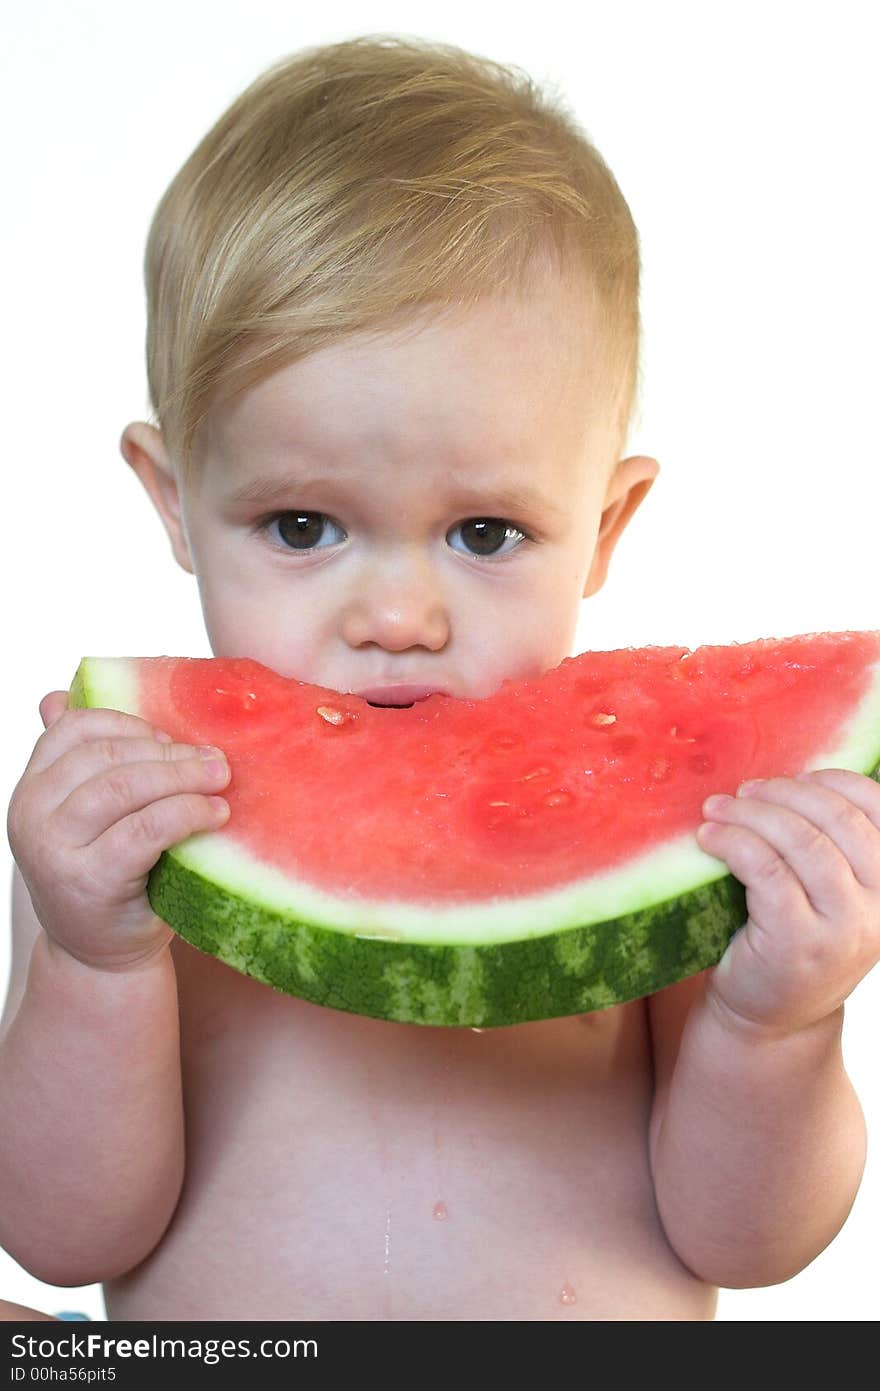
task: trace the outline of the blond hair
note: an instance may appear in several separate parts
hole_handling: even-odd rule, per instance
[[[572,310],[590,303],[602,346],[603,372],[622,434],[628,429],[636,394],[640,332],[638,236],[631,214],[611,171],[561,100],[542,93],[526,73],[446,44],[395,35],[368,35],[297,52],[269,68],[245,89],[202,140],[163,194],[151,224],[146,250],[147,368],[151,404],[175,465],[186,475],[200,425],[211,406],[346,334],[383,327],[430,306],[469,305],[489,293],[523,288],[534,265],[549,260],[572,287]]]

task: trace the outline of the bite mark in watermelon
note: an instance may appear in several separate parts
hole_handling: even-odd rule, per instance
[[[221,830],[191,837],[163,855],[151,874],[148,891],[154,910],[191,944],[283,992],[332,1007],[389,1020],[451,1026],[491,1027],[591,1011],[649,994],[716,963],[746,915],[744,887],[694,838],[706,795],[734,790],[747,777],[789,776],[816,767],[840,767],[880,777],[880,632],[845,632],[688,649],[654,647],[582,654],[534,680],[507,681],[496,694],[478,701],[435,695],[406,708],[376,708],[360,697],[288,679],[247,658],[85,658],[72,684],[71,704],[112,708],[139,715],[183,742],[221,746],[231,766],[230,819]]]

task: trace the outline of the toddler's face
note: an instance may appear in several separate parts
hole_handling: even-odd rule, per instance
[[[475,309],[424,318],[396,332],[352,336],[288,367],[211,413],[200,436],[195,480],[178,493],[158,432],[143,424],[128,426],[122,450],[148,489],[170,533],[176,556],[197,578],[208,635],[214,655],[247,655],[288,676],[388,703],[404,703],[431,689],[479,699],[494,692],[505,678],[538,675],[571,654],[581,598],[600,587],[616,540],[658,471],[654,459],[626,459],[609,482],[614,443],[609,421],[592,418],[591,349],[556,287],[527,298],[486,300]]]

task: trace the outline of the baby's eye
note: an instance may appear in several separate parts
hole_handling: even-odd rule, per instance
[[[280,539],[282,545],[293,550],[305,551],[324,547],[319,545],[327,527],[334,528],[343,536],[342,529],[320,512],[309,512],[289,511],[271,518],[266,524],[266,529],[274,539]],[[333,537],[329,542],[325,540],[324,544],[333,544]],[[277,526],[277,536],[274,530]]]
[[[526,538],[522,531],[501,519],[491,518],[473,518],[459,524],[447,533],[447,540],[460,531],[465,544],[469,549],[466,553],[482,556],[492,556],[510,552]]]

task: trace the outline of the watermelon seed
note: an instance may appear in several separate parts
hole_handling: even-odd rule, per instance
[[[345,711],[341,711],[324,706],[317,707],[317,713],[326,721],[336,726],[343,724],[347,720],[354,719],[355,715],[351,712]]]
[[[678,740],[679,742],[688,743],[696,742],[695,737],[687,738],[678,734],[678,726],[673,726],[669,732],[671,737]]]
[[[617,718],[614,713],[603,711],[598,711],[590,717],[590,723],[597,727],[607,726],[617,722]]]
[[[491,807],[506,807],[511,805],[511,803],[504,801],[494,801],[487,804]]]
[[[535,778],[549,775],[550,769],[542,766],[534,769],[530,772],[523,776],[520,780],[525,781],[531,780]]]

